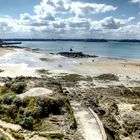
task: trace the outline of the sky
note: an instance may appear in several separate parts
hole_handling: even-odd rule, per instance
[[[0,0],[0,38],[89,38],[110,39],[140,39],[140,0]]]

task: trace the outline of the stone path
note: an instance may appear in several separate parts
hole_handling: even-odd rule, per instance
[[[75,116],[78,124],[78,128],[81,134],[84,138],[86,140],[107,140],[107,138],[102,124],[100,120],[96,114],[89,108],[87,108],[80,105],[82,104],[75,102],[71,102],[71,105],[73,109],[74,113]]]

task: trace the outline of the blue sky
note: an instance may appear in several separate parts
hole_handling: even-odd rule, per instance
[[[10,0],[0,0],[0,38],[25,37],[36,38],[105,38],[122,39],[131,38],[140,39],[140,34],[139,36],[140,28],[140,0]]]
[[[19,18],[20,14],[23,13],[27,13],[27,12],[31,14],[34,14],[33,9],[34,5],[38,4],[39,2],[39,0],[0,0],[0,14],[1,16],[8,15],[12,16],[14,18]]]

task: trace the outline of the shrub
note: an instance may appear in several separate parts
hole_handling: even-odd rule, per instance
[[[0,104],[4,103],[3,102],[3,98],[1,96],[0,98]]]
[[[5,93],[8,92],[9,88],[10,87],[8,87],[5,85],[1,87],[0,91],[1,93]]]
[[[39,69],[35,71],[37,71],[37,73],[42,74],[50,74],[49,71],[50,70],[43,69]]]
[[[33,114],[31,110],[27,109],[26,109],[24,113],[24,116],[27,117],[33,116]]]
[[[32,111],[34,119],[35,118],[41,118],[42,116],[43,108],[39,106],[35,107],[34,107]]]
[[[9,106],[8,107],[7,113],[11,118],[15,118],[17,111],[18,113],[18,109],[15,105],[11,105]]]
[[[37,100],[37,104],[42,107],[46,106],[45,105],[44,98],[42,97],[38,97]]]
[[[24,90],[26,86],[27,85],[23,82],[16,82],[18,83],[14,83],[11,87],[12,91],[13,91],[18,94],[24,93],[23,92]]]
[[[5,109],[3,105],[0,105],[0,114],[4,114],[6,110]]]
[[[10,93],[6,94],[3,96],[3,102],[6,104],[10,105],[12,103],[14,98],[15,98],[15,95]]]
[[[5,83],[5,86],[9,88],[11,87],[12,83],[13,82],[9,81]]]
[[[24,113],[26,109],[22,107],[19,107],[19,112],[20,114],[24,114]]]
[[[76,83],[80,80],[82,80],[82,76],[77,74],[69,74],[64,76],[63,75],[62,80],[71,82]]]
[[[28,103],[29,105],[30,99],[32,97],[25,97],[25,99],[24,97],[22,101],[23,103],[23,107],[27,107]]]
[[[22,104],[22,99],[19,97],[15,97],[13,101],[13,105],[14,104],[18,107],[20,107]]]
[[[25,117],[21,120],[20,125],[24,128],[30,130],[34,129],[33,128],[34,121],[33,117],[29,116],[30,117]]]
[[[119,77],[113,74],[109,73],[110,74],[102,74],[96,77],[95,78],[95,79],[102,80],[106,80],[115,81],[119,81]]]

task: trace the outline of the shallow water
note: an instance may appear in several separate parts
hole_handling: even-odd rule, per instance
[[[71,48],[75,51],[81,51],[88,54],[94,54],[103,57],[120,58],[127,59],[140,60],[140,43],[130,43],[116,42],[112,42],[106,43],[108,42],[103,43],[95,42],[71,42],[73,41],[65,42],[67,41],[62,42],[58,41],[53,42],[49,41],[51,42],[23,42],[22,47],[38,48],[50,53],[54,52],[52,53],[63,51],[69,51],[70,47]]]
[[[17,64],[23,65],[23,67],[34,68],[46,68],[52,70],[64,70],[62,69],[69,70],[73,70],[73,66],[74,64],[78,64],[84,62],[91,62],[92,60],[92,58],[86,59],[80,59],[68,58],[60,56],[52,55],[51,56],[47,55],[48,56],[49,56],[47,61],[43,61],[39,59],[43,57],[44,57],[45,54],[38,53],[22,50],[18,50],[18,51],[10,53],[7,54],[2,57],[0,57],[0,65],[3,64],[5,65],[14,64],[12,65]]]

